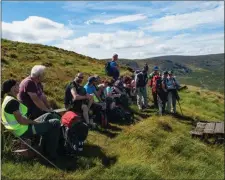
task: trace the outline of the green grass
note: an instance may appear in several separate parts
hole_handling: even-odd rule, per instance
[[[113,179],[206,179],[224,179],[224,147],[221,145],[209,145],[197,139],[192,139],[189,133],[192,129],[194,124],[199,120],[214,121],[224,121],[224,96],[219,93],[191,86],[188,86],[188,90],[184,90],[179,93],[181,98],[181,105],[184,115],[183,117],[177,117],[169,116],[158,117],[155,110],[151,109],[139,113],[136,105],[132,105],[132,109],[136,112],[135,117],[136,123],[132,125],[124,125],[112,124],[110,130],[90,131],[88,137],[83,153],[76,157],[61,160],[59,166],[64,169],[63,171],[57,170],[50,166],[46,166],[37,160],[30,161],[21,159],[11,155],[10,148],[10,139],[6,139],[3,145],[2,164],[2,177],[13,179],[29,179],[33,178],[42,179]],[[85,72],[85,78],[94,73],[96,73],[105,78],[103,68],[105,64],[94,59],[77,54],[52,47],[19,43],[4,40],[2,43],[2,55],[4,60],[2,66],[2,80],[8,79],[11,76],[19,80],[29,74],[31,67],[36,64],[45,64],[49,66],[44,88],[48,97],[55,106],[59,107],[63,107],[64,86],[72,79],[79,69]],[[7,134],[2,133],[2,138],[7,138]],[[124,68],[123,73],[128,73]],[[150,101],[153,99],[149,96]],[[180,114],[178,105],[177,109]]]

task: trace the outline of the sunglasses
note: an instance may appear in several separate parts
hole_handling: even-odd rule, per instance
[[[78,76],[79,79],[83,79],[85,77]]]

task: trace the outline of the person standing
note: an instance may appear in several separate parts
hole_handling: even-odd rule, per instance
[[[120,72],[118,62],[117,64],[118,58],[118,54],[114,54],[112,58],[112,61],[110,63],[110,68],[112,72],[112,75],[114,80],[118,80],[119,76],[120,76]]]
[[[167,89],[167,80],[168,72],[166,71],[164,71],[162,77],[163,78],[158,79],[157,84],[157,96],[159,111],[159,115],[163,115],[165,112],[165,108],[167,100],[167,94],[168,96]]]
[[[151,72],[150,79],[150,83],[149,85],[152,89],[152,93],[154,105],[154,107],[158,109],[158,105],[157,96],[156,88],[157,80],[160,79],[159,70],[158,66],[155,66],[153,70],[155,71],[152,73]]]
[[[136,75],[135,83],[135,87],[137,95],[137,103],[139,110],[142,110],[143,108],[147,108],[148,106],[147,94],[146,87],[148,80],[147,73],[146,69],[144,69]]]
[[[177,88],[178,90],[180,86],[179,84],[173,75],[173,72],[171,71],[168,72],[168,77],[166,83],[168,91],[168,95],[167,110],[169,112],[176,113],[176,101],[178,97],[177,94]],[[172,104],[172,108],[171,110],[171,106]]]

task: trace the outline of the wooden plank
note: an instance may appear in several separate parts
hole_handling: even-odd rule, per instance
[[[66,112],[68,111],[64,108],[60,108],[62,109],[55,109],[54,111],[58,113],[62,116],[65,112]]]
[[[207,123],[204,130],[204,134],[213,134],[214,133],[215,125],[217,123]]]
[[[204,123],[198,122],[194,130],[190,132],[192,135],[199,135],[199,136],[203,135],[203,132],[205,127],[207,123]]]
[[[224,122],[219,122],[221,123],[216,123],[214,133],[217,134],[224,134]]]
[[[54,111],[58,113],[63,112],[65,112],[68,111],[64,108],[60,108],[62,109],[55,109]]]

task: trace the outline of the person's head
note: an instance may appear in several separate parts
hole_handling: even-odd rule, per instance
[[[155,74],[159,74],[159,70],[158,66],[155,66],[153,69]]]
[[[78,84],[81,84],[83,80],[84,76],[83,77],[83,73],[78,73],[75,78],[75,82]]]
[[[162,76],[164,77],[162,78],[167,78],[168,75],[168,71],[164,71]]]
[[[96,77],[92,76],[88,78],[88,84],[92,86],[93,84],[94,86],[97,81]]]
[[[115,80],[113,79],[111,79],[108,84],[108,86],[112,87],[113,85],[114,87]]]
[[[113,61],[117,61],[118,59],[118,54],[114,53],[116,54],[113,54],[112,59]]]
[[[172,77],[173,75],[173,71],[169,71],[168,74],[169,77]]]
[[[36,65],[32,68],[31,73],[30,75],[32,79],[33,78],[35,81],[39,82],[43,81],[44,75],[44,74],[46,67],[42,65]]]
[[[105,80],[103,83],[105,88],[106,87],[109,85],[109,80]]]
[[[147,73],[147,69],[145,68],[143,68],[142,71],[143,74],[146,74]]]
[[[10,79],[5,81],[4,81],[2,85],[1,95],[2,97],[3,98],[5,94],[9,94],[15,96],[19,93],[19,84],[16,80],[12,79]]]
[[[97,79],[96,80],[95,83],[94,81],[95,85],[100,84],[101,80],[100,76],[98,75],[93,76]]]

